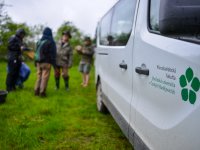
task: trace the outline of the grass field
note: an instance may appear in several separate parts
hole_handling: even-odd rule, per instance
[[[27,63],[31,68],[31,74],[29,79],[25,84],[25,88],[9,94],[7,98],[7,103],[0,105],[0,150],[7,150],[11,149],[15,150],[32,149],[40,149],[44,150],[48,149],[53,150],[55,149],[66,150],[70,149],[75,150],[83,149],[94,150],[127,150],[132,148],[128,141],[110,115],[103,115],[96,111],[94,75],[92,74],[90,86],[87,88],[82,88],[80,85],[82,79],[75,65],[70,71],[70,91],[66,92],[64,89],[64,84],[62,80],[61,89],[57,91],[54,88],[53,69],[47,91],[48,98],[43,98],[35,97],[33,89],[36,78],[36,71],[32,63]],[[6,67],[6,63],[0,63],[0,89],[5,89]]]

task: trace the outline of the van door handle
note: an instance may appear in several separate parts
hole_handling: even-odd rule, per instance
[[[149,76],[149,69],[144,68],[146,69],[144,69],[140,67],[136,67],[135,70],[136,73],[144,75]]]
[[[122,62],[123,63],[119,64],[119,67],[126,70],[128,69],[128,67],[126,63]]]

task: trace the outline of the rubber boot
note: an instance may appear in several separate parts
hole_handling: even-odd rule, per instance
[[[35,96],[39,96],[40,95],[39,91],[41,90],[37,89],[36,88],[35,93],[34,91]]]
[[[56,89],[57,91],[60,87],[60,78],[58,77],[59,78],[55,78],[56,85]]]
[[[47,97],[46,92],[42,92],[44,93],[40,93],[40,97],[43,98]]]
[[[66,91],[69,91],[69,76],[64,78]]]

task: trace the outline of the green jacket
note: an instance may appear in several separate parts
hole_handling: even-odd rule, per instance
[[[73,56],[73,51],[69,43],[65,43],[64,46],[60,40],[57,44],[57,52],[56,61],[56,65],[59,66],[63,67],[65,66],[70,67],[72,66]]]
[[[87,63],[92,64],[93,59],[94,49],[92,45],[90,46],[84,46],[82,51],[79,51],[79,54],[82,55],[81,62],[82,63]]]

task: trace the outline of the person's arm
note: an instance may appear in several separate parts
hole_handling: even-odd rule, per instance
[[[28,47],[25,43],[22,43],[21,50],[24,51],[28,51],[32,50],[32,49]]]
[[[70,50],[68,56],[68,67],[71,68],[73,63],[73,49],[70,47],[69,46]]]
[[[53,43],[52,50],[52,58],[51,62],[52,60],[52,64],[55,68],[56,64],[56,55],[57,55],[56,51],[57,51],[56,45],[57,44]]]
[[[94,52],[92,48],[90,48],[86,50],[82,50],[84,51],[82,52],[84,55],[93,56]]]

